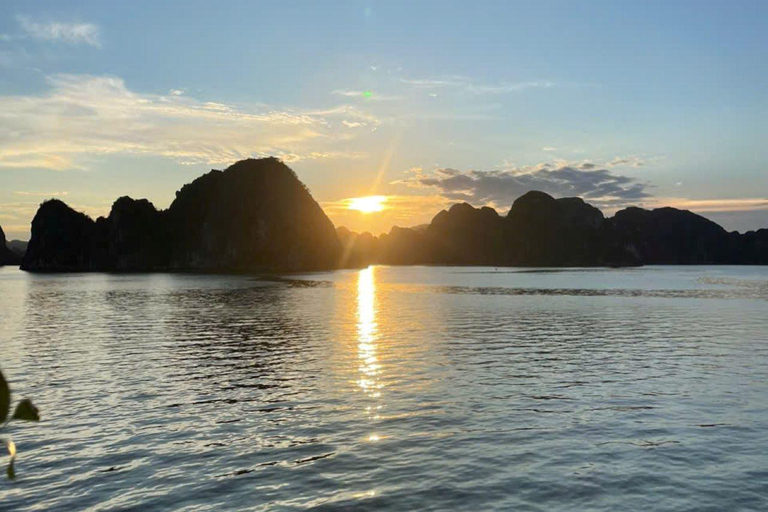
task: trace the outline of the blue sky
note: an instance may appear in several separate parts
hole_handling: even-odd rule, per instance
[[[385,231],[392,226],[425,223],[443,206],[461,200],[506,211],[516,196],[533,187],[558,195],[580,195],[610,213],[630,203],[652,207],[668,204],[697,211],[733,230],[768,227],[768,174],[766,78],[768,2],[372,2],[6,2],[0,4],[0,223],[11,237],[26,238],[38,202],[55,195],[90,215],[104,215],[119,194],[150,198],[158,207],[168,207],[179,186],[211,168],[222,168],[245,156],[278,155],[294,168],[335,222],[358,230]],[[373,194],[388,196],[390,209],[369,216],[345,209],[348,198]]]

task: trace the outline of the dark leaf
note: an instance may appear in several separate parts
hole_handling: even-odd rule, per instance
[[[14,442],[10,439],[4,439],[2,442],[4,443],[7,449],[10,456],[10,460],[7,469],[7,475],[9,479],[14,479],[15,477],[14,465],[16,453],[16,448]]]
[[[38,408],[28,399],[23,399],[17,406],[14,412],[12,419],[18,420],[31,421],[38,421],[40,420]]]
[[[0,424],[5,422],[7,418],[10,411],[10,390],[8,384],[0,370]]]

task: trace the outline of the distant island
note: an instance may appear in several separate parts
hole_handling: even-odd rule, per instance
[[[768,228],[745,233],[729,232],[714,222],[689,211],[666,207],[652,210],[630,207],[617,212],[613,218],[605,218],[600,210],[578,198],[555,198],[543,192],[531,191],[518,198],[504,217],[489,207],[475,208],[466,203],[453,205],[449,210],[438,213],[429,225],[419,228],[393,228],[389,234],[374,237],[367,233],[357,234],[340,227],[337,231],[347,253],[347,261],[357,266],[368,263],[561,267],[717,264],[768,264]]]
[[[423,264],[440,265],[537,266],[559,267],[582,266],[635,266],[647,264],[768,264],[768,228],[742,234],[728,231],[713,222],[689,211],[667,208],[648,210],[630,206],[609,218],[580,198],[555,198],[535,190],[518,198],[504,217],[490,207],[476,208],[463,202],[437,214],[429,225],[416,228],[394,228],[387,234],[354,233],[342,227],[336,229],[295,173],[277,158],[245,159],[221,171],[213,170],[181,188],[168,210],[157,210],[147,199],[117,198],[108,216],[94,220],[54,198],[41,204],[32,222],[30,240],[21,259],[19,243],[12,252],[1,229],[0,264],[19,264],[26,271],[183,271],[214,272],[303,271],[365,266],[374,263],[401,265]]]
[[[0,266],[7,265],[20,265],[23,256],[16,251],[15,252],[13,242],[6,241],[6,236],[1,226],[0,229]]]

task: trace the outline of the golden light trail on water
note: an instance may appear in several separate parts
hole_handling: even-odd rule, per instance
[[[360,271],[358,277],[358,356],[360,360],[360,371],[362,375],[359,384],[362,389],[371,396],[375,397],[379,396],[375,378],[378,373],[379,367],[376,355],[377,328],[376,319],[375,277],[374,275],[375,267],[371,266]]]
[[[358,358],[360,362],[359,370],[361,375],[357,383],[365,395],[377,400],[381,396],[379,379],[380,367],[377,356],[378,327],[376,320],[376,313],[377,309],[376,298],[375,267],[371,266],[359,271],[357,285],[358,347]],[[378,419],[378,410],[382,407],[379,405],[366,408],[369,416],[373,419]],[[366,439],[373,442],[380,440],[381,436],[372,432]]]

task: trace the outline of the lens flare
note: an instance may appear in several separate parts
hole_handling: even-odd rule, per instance
[[[388,200],[387,196],[367,196],[363,197],[353,198],[349,200],[348,209],[355,210],[365,213],[379,212],[385,209],[385,204]]]

